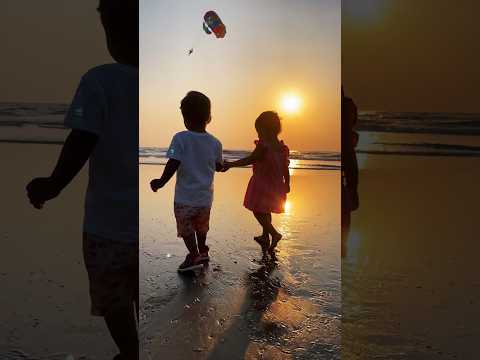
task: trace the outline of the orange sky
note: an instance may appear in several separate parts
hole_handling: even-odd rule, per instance
[[[256,136],[254,128],[254,119],[264,110],[278,110],[283,118],[284,131],[281,136],[293,150],[338,150],[340,146],[340,128],[339,109],[340,95],[340,0],[303,0],[294,2],[283,0],[201,1],[182,1],[168,0],[160,2],[145,1],[140,1],[140,95],[140,146],[167,147],[173,134],[184,129],[179,107],[180,100],[190,90],[202,91],[211,98],[213,105],[212,112],[213,120],[208,130],[218,137],[227,149],[251,149]],[[216,10],[227,26],[227,35],[223,40],[203,34],[202,25],[203,14],[210,9]],[[280,97],[293,90],[302,100],[302,110],[296,115],[286,115],[279,106]],[[193,46],[195,52],[188,57],[186,51]]]
[[[90,68],[100,64],[112,62],[107,50],[104,34],[97,10],[98,0],[67,1],[61,0],[37,1],[18,0],[2,0],[2,17],[0,23],[0,38],[2,45],[0,75],[3,83],[0,89],[0,102],[33,102],[70,103],[81,76]]]
[[[344,0],[342,12],[342,79],[347,94],[353,97],[361,110],[395,111],[456,112],[480,112],[480,105],[478,98],[480,43],[478,36],[480,29],[478,15],[480,11],[480,2],[469,0],[452,1],[447,0]]]

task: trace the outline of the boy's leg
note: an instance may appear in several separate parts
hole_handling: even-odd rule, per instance
[[[186,246],[190,254],[195,257],[199,255],[196,238],[194,232],[192,235],[184,236],[183,239]]]
[[[132,302],[131,307],[121,308],[108,312],[104,317],[106,323],[112,337],[118,348],[119,348],[122,359],[129,360],[138,360],[139,344],[138,340],[137,325],[135,314],[134,304]]]
[[[200,232],[196,232],[196,237],[198,245],[199,252],[200,251],[204,249],[205,249],[206,245],[207,234],[205,233]]]
[[[190,254],[195,257],[199,255],[195,233],[194,222],[195,210],[193,207],[186,205],[174,203],[174,211],[177,224],[177,235],[183,239],[186,247]]]
[[[121,243],[94,235],[84,233],[84,259],[89,278],[92,307],[92,315],[98,315],[104,318],[111,335],[120,350],[122,359],[138,360],[138,334],[134,303],[138,302],[138,243],[127,244]]]
[[[195,231],[196,238],[198,245],[198,250],[201,252],[208,251],[206,244],[207,236],[209,229],[210,211],[212,210],[208,207],[202,207],[196,209],[196,213],[193,220]]]

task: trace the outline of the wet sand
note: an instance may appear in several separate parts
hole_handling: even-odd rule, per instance
[[[480,251],[478,239],[478,219],[480,159],[455,157],[369,156],[360,174],[360,209],[353,215],[347,255],[342,264],[342,292],[343,306],[342,359],[457,359],[472,360],[480,358],[477,341],[480,337],[480,313],[478,309],[480,302],[480,281],[478,277],[478,258]]]
[[[338,359],[340,355],[341,299],[340,292],[340,226],[339,173],[334,171],[294,171],[287,213],[274,218],[274,222],[285,236],[279,244],[277,262],[262,262],[260,248],[252,239],[260,230],[252,214],[242,207],[243,196],[251,169],[234,169],[225,174],[218,174],[215,181],[215,199],[211,218],[209,240],[211,260],[208,267],[194,275],[185,276],[177,274],[177,267],[183,260],[186,253],[182,240],[177,238],[173,213],[174,180],[156,194],[149,191],[148,184],[151,178],[160,176],[164,167],[156,165],[142,165],[140,171],[140,218],[141,240],[140,278],[142,359],[172,358],[177,359]]]
[[[85,170],[59,198],[50,203],[41,211],[33,209],[26,198],[25,186],[32,177],[48,175],[56,161],[60,149],[59,145],[27,144],[5,144],[0,144],[2,170],[1,205],[2,220],[0,230],[0,359],[65,359],[68,354],[74,355],[75,359],[92,360],[110,359],[115,353],[115,346],[109,336],[102,319],[90,316],[87,275],[83,263],[81,248],[81,237],[86,176]]]

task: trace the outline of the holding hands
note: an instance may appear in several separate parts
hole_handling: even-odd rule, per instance
[[[223,164],[218,164],[219,166],[217,171],[221,172],[225,172],[229,170],[232,166],[231,165],[228,161],[224,161]]]

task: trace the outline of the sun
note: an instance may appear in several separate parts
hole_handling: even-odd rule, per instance
[[[301,99],[298,95],[294,94],[287,94],[282,97],[281,102],[281,106],[283,111],[289,114],[293,114],[298,113],[302,105],[302,103]]]

